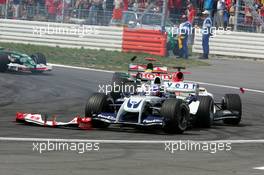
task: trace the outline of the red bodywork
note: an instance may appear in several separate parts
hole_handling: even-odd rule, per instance
[[[37,125],[47,127],[76,127],[82,129],[88,130],[92,129],[91,120],[91,118],[86,118],[78,116],[74,117],[70,122],[60,122],[56,121],[56,116],[54,116],[53,115],[52,120],[48,120],[46,116],[42,117],[42,115],[40,114],[34,114],[17,112],[16,115],[16,122],[28,124]]]
[[[153,80],[157,77],[160,77],[161,79],[162,80],[175,82],[179,82],[184,80],[184,74],[190,74],[190,72],[183,72],[179,70],[174,72],[169,72],[167,67],[163,66],[153,66],[151,70],[149,68],[148,70],[148,65],[153,63],[148,63],[147,65],[139,64],[130,64],[129,67],[129,72],[132,77],[138,77],[145,80]],[[145,58],[145,60],[150,61],[158,61],[154,58]]]

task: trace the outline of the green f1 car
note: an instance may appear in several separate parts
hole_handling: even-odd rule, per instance
[[[41,73],[47,71],[51,71],[53,66],[47,65],[46,57],[41,53],[36,53],[30,56],[26,54],[21,53],[16,51],[11,51],[10,49],[0,48],[0,72],[5,72],[9,70],[12,71],[32,72],[33,73]]]

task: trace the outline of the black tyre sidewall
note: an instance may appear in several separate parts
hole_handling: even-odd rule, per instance
[[[208,128],[210,128],[213,123],[214,107],[214,102],[211,96],[198,96],[198,99],[200,103],[198,109],[197,114],[196,112],[195,124],[193,124],[197,127]]]
[[[0,72],[6,72],[8,68],[8,65],[10,62],[8,58],[8,55],[0,55]]]
[[[109,102],[111,99],[106,95],[102,93],[94,93],[88,98],[85,109],[85,116],[87,117],[91,117],[92,119],[92,126],[96,128],[105,128],[109,126],[109,124],[101,121],[95,120],[93,120],[93,116],[95,113],[95,115],[100,113],[103,112],[110,112],[108,111],[107,111],[109,107]]]
[[[237,94],[226,94],[224,97],[223,108],[227,110],[233,111],[234,110],[239,112],[239,114],[238,118],[235,118],[225,119],[222,121],[226,124],[237,125],[240,123],[242,114],[242,105],[240,96]]]
[[[36,53],[32,55],[31,54],[31,58],[35,61],[36,64],[42,64],[46,65],[47,64],[46,57],[45,58],[44,54],[40,53]]]
[[[164,124],[163,129],[166,133],[173,134],[180,134],[184,132],[187,128],[187,123],[189,119],[189,108],[187,104],[182,100],[176,99],[167,99],[163,104],[161,110],[161,116],[164,117]],[[184,115],[182,115],[182,110],[186,111]]]

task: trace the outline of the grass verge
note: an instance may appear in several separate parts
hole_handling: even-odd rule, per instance
[[[210,65],[203,61],[192,59],[184,60],[186,59],[177,59],[174,57],[163,57],[155,56],[147,54],[139,53],[124,53],[116,51],[95,50],[87,49],[62,48],[56,47],[40,46],[23,44],[5,43],[0,43],[0,47],[8,48],[30,55],[34,53],[39,52],[43,53],[47,58],[48,62],[51,63],[61,64],[75,66],[86,67],[99,69],[112,70],[123,71],[127,70],[128,65],[130,62],[130,58],[137,54],[137,62],[143,62],[145,57],[153,57],[157,59],[164,65],[169,66],[167,67],[180,66],[190,67],[199,66],[205,66]]]

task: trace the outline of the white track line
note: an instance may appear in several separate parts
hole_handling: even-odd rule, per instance
[[[57,67],[66,68],[72,69],[85,70],[93,71],[102,72],[110,73],[114,73],[114,71],[110,71],[99,69],[88,68],[82,67],[72,66],[57,64],[49,64],[49,65]]]
[[[212,83],[200,82],[195,81],[196,83],[206,85],[218,87],[228,88],[231,89],[235,89],[240,90],[241,87],[232,86],[224,85],[216,84]],[[264,91],[260,90],[246,88],[242,88],[246,91],[254,92],[259,93],[260,93],[264,94]]]
[[[57,64],[49,64],[56,67],[68,68],[72,69],[85,70],[101,72],[112,73],[114,73],[114,71],[109,71],[100,69],[86,68],[82,67],[72,66]],[[232,86],[226,85],[216,84],[212,83],[200,82],[194,81],[194,82],[205,85],[219,87],[233,89],[237,89],[238,91],[241,87]],[[248,88],[244,88],[245,91],[253,92],[258,93],[264,94],[264,91],[260,90],[252,89]]]
[[[264,166],[262,167],[253,167],[253,169],[258,170],[264,170]]]
[[[152,144],[162,144],[170,142],[186,142],[205,143],[231,143],[235,144],[252,143],[257,143],[264,144],[264,139],[254,140],[217,140],[205,141],[185,140],[106,140],[86,139],[66,139],[46,138],[28,138],[10,137],[0,137],[0,141],[7,141],[26,142],[48,142],[46,141],[53,142],[87,142],[106,143],[115,143],[126,144],[133,143]]]

